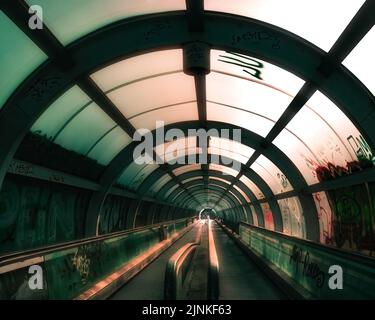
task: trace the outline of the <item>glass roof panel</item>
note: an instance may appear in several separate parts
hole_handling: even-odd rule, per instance
[[[117,125],[110,119],[106,113],[94,103],[92,103],[82,111],[74,117],[74,119],[70,122],[67,125],[56,138],[55,142],[65,148],[85,155],[102,136]]]
[[[212,71],[233,75],[252,82],[262,84],[291,96],[295,96],[303,85],[304,81],[293,74],[277,66],[257,58],[233,52],[228,52],[216,50],[211,50],[211,67]]]
[[[280,150],[288,156],[304,177],[309,185],[319,182],[315,170],[318,165],[321,165],[316,157],[308,147],[297,137],[288,131],[289,130],[283,129],[273,142]]]
[[[304,221],[302,208],[298,197],[292,197],[290,198],[282,199],[277,201],[280,208],[283,221],[283,233],[293,236],[304,238],[305,236],[305,225]]]
[[[167,199],[172,192],[176,190],[179,186],[180,185],[174,185],[173,187],[169,188],[167,192],[165,193],[164,198],[165,199]]]
[[[329,99],[318,91],[297,114],[281,133],[274,141],[274,144],[280,148],[295,164],[302,173],[309,184],[319,183],[316,171],[320,167],[339,166],[345,170],[347,163],[358,159],[358,156],[363,156],[371,160],[371,154],[366,147],[367,143],[353,124]]]
[[[264,137],[266,136],[273,126],[274,122],[265,118],[258,116],[246,111],[238,109],[234,107],[224,106],[219,104],[207,102],[207,119],[210,121],[216,121],[226,123],[230,123],[237,126],[242,127],[246,129],[256,133]]]
[[[353,157],[351,148],[347,140],[348,134],[341,138],[332,128],[325,118],[322,117],[306,106],[300,110],[287,126],[287,129],[294,133],[298,138],[306,144],[322,165],[330,163],[344,167],[345,167],[347,163],[357,159]]]
[[[88,154],[88,157],[95,159],[102,165],[108,165],[111,160],[125,147],[133,141],[120,127],[116,127],[111,131],[96,144]]]
[[[198,177],[193,177],[182,180],[180,181],[185,184],[192,181],[198,180],[202,180],[203,183],[203,177],[201,176],[196,176]],[[190,188],[194,187],[196,186],[192,186]]]
[[[255,183],[253,183],[250,179],[243,175],[240,177],[240,181],[244,183],[253,193],[257,199],[263,199],[264,197],[264,195]]]
[[[277,194],[293,190],[293,188],[290,183],[286,177],[276,165],[267,158],[261,155],[256,162],[252,164],[250,168],[254,170],[268,185],[271,189],[274,194]]]
[[[246,202],[250,202],[250,199],[249,198],[243,190],[238,187],[239,186],[234,185],[234,188],[245,198]]]
[[[373,70],[375,70],[374,51],[375,53],[375,27],[372,28],[352,51],[346,58],[342,63],[358,78],[362,81],[365,86],[375,95],[375,84],[373,74]]]
[[[196,147],[196,137],[189,137],[185,138],[181,138],[174,141],[167,142],[159,145],[154,148],[157,155],[165,162],[170,164],[174,164],[176,159],[186,156],[194,154],[199,154],[202,152],[201,149]],[[194,160],[195,162],[195,157]],[[185,163],[180,163],[183,164]]]
[[[132,162],[125,170],[122,174],[118,180],[118,183],[126,187],[131,190],[136,190],[147,177],[159,167],[157,164],[143,164],[141,165],[134,162]]]
[[[209,179],[211,180],[215,180],[223,182],[227,184],[230,184],[230,182],[224,179],[217,177],[210,176]]]
[[[149,191],[150,195],[154,195],[167,183],[173,179],[167,174],[165,175],[153,184]]]
[[[174,49],[172,50],[164,50],[152,52],[135,56],[110,65],[109,66],[98,71],[90,76],[104,92],[107,92],[121,86],[123,86],[132,82],[162,74],[180,71],[183,69],[182,62],[183,64],[182,49]]]
[[[218,155],[218,156],[223,157],[229,158],[242,163],[244,164],[248,161],[249,157],[244,156],[240,154],[233,152],[232,152],[229,150],[216,148],[214,147],[209,147],[208,150],[209,154],[211,154],[213,155],[211,159]],[[211,160],[214,162],[216,161]]]
[[[280,27],[298,35],[313,43],[326,51],[328,51],[354,16],[364,2],[364,0],[328,0],[303,1],[297,0],[238,0],[234,1],[220,0],[205,0],[205,9],[235,14],[249,17],[269,23]],[[274,45],[278,45],[277,38]]]
[[[238,204],[244,204],[244,202],[239,199],[233,192],[229,191],[230,194],[237,200]],[[245,197],[246,199],[246,194]]]
[[[217,164],[211,163],[209,165],[209,170],[214,170],[219,171],[223,173],[223,175],[230,175],[234,177],[239,173],[239,171],[233,168]]]
[[[126,85],[108,93],[108,96],[124,115],[129,119],[140,114],[154,109],[173,105],[179,103],[191,102],[196,100],[194,77],[192,77],[180,72],[156,77]]]
[[[0,110],[13,92],[26,77],[44,61],[48,58],[2,11],[0,11],[0,44],[1,42],[0,51],[0,68],[2,75],[0,78]]]
[[[55,136],[59,131],[78,111],[89,103],[90,99],[78,86],[74,86],[57,99],[39,118],[34,124],[31,129],[32,132],[36,132],[42,135],[47,137],[48,139],[53,140]]]
[[[40,0],[26,0],[29,5],[40,5],[43,9],[43,20],[49,28],[64,45],[65,45],[99,28],[121,19],[139,15],[168,11],[175,10],[186,10],[185,0],[165,0],[161,1],[151,0],[139,0],[135,1],[125,0],[66,0],[62,1]]]
[[[154,130],[157,126],[157,123],[163,122],[165,126],[170,124],[175,123],[186,121],[198,120],[198,110],[196,101],[191,103],[185,103],[172,106],[164,108],[153,110],[130,119],[131,124],[137,129],[143,129]]]
[[[210,148],[208,149],[219,151],[221,152],[219,154],[226,156],[223,151],[228,151],[228,154],[233,154],[233,156],[238,155],[236,156],[242,159],[242,161],[238,159],[234,158],[233,159],[237,160],[243,163],[246,163],[247,161],[251,156],[254,152],[254,149],[251,148],[247,146],[236,141],[223,138],[216,137],[212,136],[214,137],[210,137],[210,144],[209,142]],[[216,153],[214,152],[212,151],[212,153]]]
[[[199,170],[201,170],[201,165],[199,164],[189,164],[191,165],[186,165],[178,168],[174,170],[173,169],[173,173],[176,175],[180,175],[189,172]]]
[[[254,114],[262,116],[273,121],[277,121],[283,112],[291,102],[293,97],[266,84],[266,82],[257,82],[250,79],[245,79],[234,76],[213,72],[211,72],[207,77],[207,100],[218,103],[236,107]]]
[[[265,228],[269,230],[274,230],[274,222],[272,212],[268,203],[268,202],[264,203],[261,203],[260,205],[263,212],[264,218]]]
[[[256,226],[260,225],[258,223],[258,218],[254,208],[253,205],[250,205],[251,212],[253,220],[253,224]]]
[[[332,129],[345,147],[347,152],[350,154],[347,156],[353,159],[357,159],[358,153],[358,148],[353,140],[364,140],[359,131],[346,115],[327,97],[318,91],[310,98],[305,107],[308,107],[321,117]]]

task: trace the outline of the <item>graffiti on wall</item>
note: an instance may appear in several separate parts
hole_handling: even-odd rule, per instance
[[[317,209],[319,223],[320,229],[320,242],[326,244],[334,244],[332,225],[332,211],[325,192],[318,192],[313,194],[314,201]]]
[[[305,252],[300,246],[294,245],[291,253],[289,263],[295,265],[295,273],[301,273],[302,276],[313,280],[317,288],[322,288],[325,282],[326,276],[325,272],[321,268],[317,262],[311,261],[310,254],[307,250]]]
[[[280,207],[283,220],[283,232],[289,235],[295,236],[303,238],[305,235],[305,227],[303,219],[302,210],[298,198],[294,197],[278,200],[278,203]]]
[[[18,183],[12,180],[6,180],[0,194],[0,254],[13,251],[30,249],[61,242],[73,240],[81,236],[83,216],[85,213],[85,204],[88,198],[87,194],[83,192],[75,192],[70,190],[50,188],[34,183],[32,185]]]
[[[372,163],[370,164],[374,165],[375,163],[375,157],[369,145],[363,137],[362,135],[359,135],[359,137],[354,137],[351,135],[347,137],[347,140],[354,152],[357,156],[359,161]]]

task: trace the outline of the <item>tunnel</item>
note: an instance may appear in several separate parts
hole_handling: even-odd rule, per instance
[[[375,41],[375,0],[316,0],[312,1],[276,0],[136,0],[0,0],[0,300],[312,300],[375,299],[375,98],[374,63]]]

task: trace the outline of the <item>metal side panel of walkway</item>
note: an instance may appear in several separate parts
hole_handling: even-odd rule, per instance
[[[164,252],[147,267],[116,292],[108,299],[113,300],[164,300],[164,281],[166,265],[171,256],[180,248],[187,243],[195,241],[199,226],[196,224],[193,228]]]
[[[226,300],[230,299],[241,300],[271,300],[286,299],[285,295],[271,281],[242,251],[230,237],[215,223],[212,225],[215,244],[217,250],[219,265],[219,279],[220,293],[219,300]]]

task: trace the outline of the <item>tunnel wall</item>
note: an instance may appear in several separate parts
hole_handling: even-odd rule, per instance
[[[84,238],[85,220],[89,199],[93,192],[60,184],[47,182],[15,175],[9,174],[6,179],[0,194],[0,256],[8,253],[33,249],[80,239]],[[144,201],[138,206],[137,199],[110,195],[106,199],[102,209],[99,227],[99,234],[105,234],[142,226],[173,219],[172,215],[168,216],[169,207],[162,205],[154,205],[152,213],[149,209],[153,206],[150,202]],[[183,217],[189,213],[180,210],[176,216]],[[150,219],[149,214],[154,215]]]
[[[362,253],[368,255],[372,255],[375,250],[375,183],[365,182],[365,183],[343,188],[334,189],[323,192],[318,192],[313,194],[314,199],[317,209],[320,228],[320,243],[329,245]],[[284,199],[278,201],[283,217],[284,227],[284,233],[304,239],[304,227],[302,210],[295,201],[296,197]],[[249,219],[245,220],[240,218],[232,209],[227,209],[220,213],[226,225],[236,232],[239,231],[238,227],[240,222],[247,222],[256,226],[261,226],[255,221],[252,223]],[[270,207],[264,207],[261,213],[265,216],[265,221],[272,216]],[[265,228],[273,231],[271,223],[266,223]],[[290,221],[291,230],[285,230],[287,225],[286,221]]]
[[[173,236],[184,229],[192,220],[181,219],[160,225],[154,225],[150,228],[146,227],[109,236],[103,236],[105,239],[89,240],[82,243],[65,245],[49,251],[25,256],[17,262],[19,266],[7,272],[1,269],[10,265],[0,266],[0,299],[71,299],[76,297],[129,261],[143,253],[154,245]],[[42,267],[44,283],[42,290],[30,290],[28,280],[31,276],[28,272],[31,264],[37,264]],[[166,229],[166,232],[160,232],[161,227]]]
[[[313,298],[324,299],[375,299],[375,293],[374,289],[375,283],[375,259],[326,246],[319,245],[312,242],[284,235],[283,234],[241,223],[239,229],[239,233],[242,240],[245,244],[283,273],[290,280],[291,278],[294,285],[303,287]],[[330,279],[335,272],[329,269],[332,266],[340,266],[343,271],[342,289],[332,289],[330,286]]]

